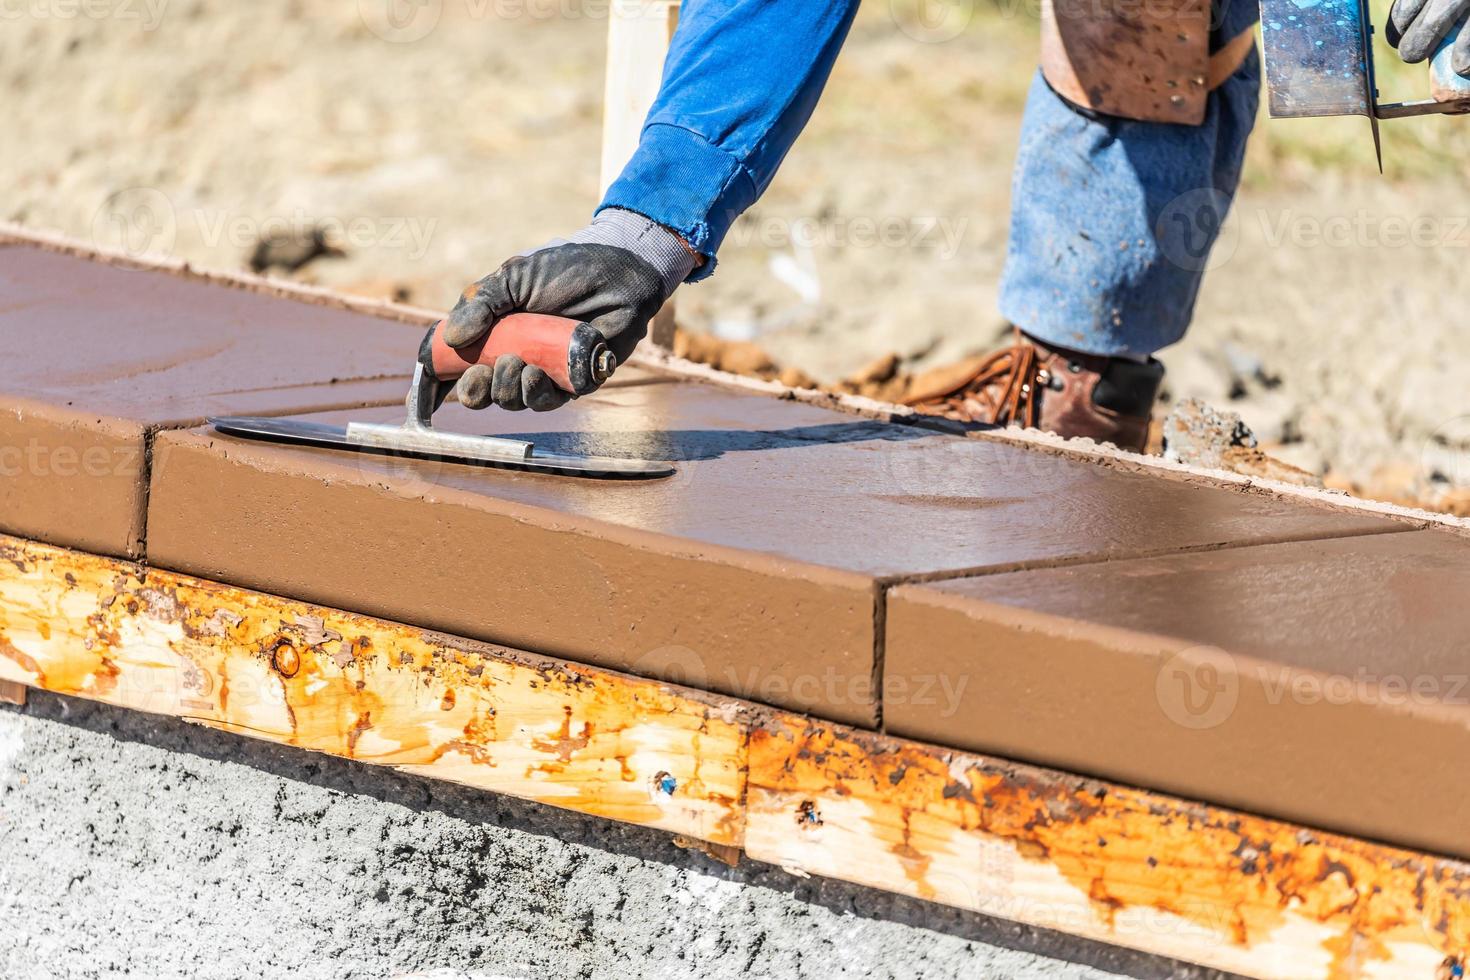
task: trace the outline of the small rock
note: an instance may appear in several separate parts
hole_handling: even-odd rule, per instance
[[[702,334],[695,334],[680,330],[676,332],[673,350],[676,356],[699,363],[714,364],[718,359],[722,343],[718,339]]]
[[[891,352],[878,358],[850,376],[848,380],[860,387],[870,384],[886,382],[893,378],[899,368],[899,358],[897,354]]]
[[[249,259],[250,269],[257,274],[262,274],[272,268],[278,268],[288,273],[294,273],[319,258],[343,258],[347,253],[329,241],[326,230],[318,225],[308,229],[295,229],[271,233],[258,241]]]
[[[778,366],[764,350],[753,343],[742,341],[724,342],[719,353],[717,367],[729,373],[758,377],[773,376],[779,371]]]
[[[874,386],[871,392],[863,392],[875,400],[890,403],[902,403],[906,398],[911,382],[911,377],[904,375],[899,375]]]
[[[1215,409],[1199,399],[1184,399],[1165,420],[1163,428],[1164,455],[1166,459],[1196,467],[1225,470],[1245,475],[1308,486],[1322,486],[1322,481],[1317,476],[1267,455],[1258,448],[1255,436],[1237,413]]]
[[[1256,438],[1237,412],[1216,410],[1199,398],[1187,398],[1180,402],[1165,420],[1163,433],[1165,458],[1190,465],[1221,468],[1225,451],[1233,447],[1256,448]]]
[[[781,370],[777,377],[779,383],[791,388],[815,389],[819,387],[817,381],[800,369],[795,367],[788,367]]]

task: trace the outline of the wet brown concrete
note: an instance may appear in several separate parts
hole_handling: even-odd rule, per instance
[[[0,531],[107,554],[136,557],[142,552],[147,433],[156,428],[198,424],[210,414],[276,414],[401,400],[417,340],[417,327],[207,284],[164,273],[138,271],[21,245],[0,245]]]
[[[1227,491],[1118,472],[993,441],[961,439],[691,383],[646,385],[599,393],[549,415],[445,408],[437,424],[459,431],[528,435],[549,449],[676,460],[681,471],[668,481],[607,482],[254,443],[205,431],[169,432],[157,440],[149,517],[149,558],[158,565],[258,589],[732,694],[864,725],[875,719],[871,685],[882,587],[895,579],[1035,563],[1102,559],[1194,547],[1399,530],[1402,525]],[[397,409],[318,415],[320,422],[401,418]]]
[[[1470,857],[1470,789],[1459,776],[1470,762],[1470,541],[1442,530],[1277,545],[998,575],[893,589],[888,601],[885,724],[892,733],[1039,763],[1394,843]]]

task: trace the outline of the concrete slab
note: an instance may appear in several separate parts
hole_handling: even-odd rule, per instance
[[[884,586],[903,577],[1145,554],[1183,548],[1395,530],[1405,525],[1108,470],[996,442],[968,440],[684,382],[605,391],[545,416],[445,409],[441,424],[455,430],[531,436],[550,448],[678,460],[679,475],[657,482],[605,482],[252,443],[203,431],[168,433],[157,441],[150,506],[149,560],[158,565],[266,591],[743,697],[854,724],[875,722],[872,681]],[[323,414],[317,420],[392,419],[395,411]]]
[[[0,244],[0,475],[0,530],[106,554],[136,557],[142,553],[147,433],[162,427],[199,424],[209,414],[273,414],[400,401],[417,339],[417,327],[337,310],[199,283],[178,275],[120,267],[34,247]]]
[[[1470,541],[1449,531],[1419,532],[1285,544],[989,576],[893,589],[888,602],[885,719],[891,733],[1085,773],[1325,828],[1462,857],[1470,856],[1470,789],[1452,775],[1470,764],[1470,671],[1463,638],[1470,632]]]

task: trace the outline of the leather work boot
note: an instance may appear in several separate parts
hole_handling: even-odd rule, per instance
[[[1163,365],[1152,357],[1147,363],[1088,354],[1047,346],[1017,331],[1015,344],[968,363],[965,370],[909,393],[903,402],[921,411],[960,421],[1039,428],[1066,437],[1085,437],[1135,452],[1143,452],[1147,443],[1152,406],[1158,395],[1164,373]]]

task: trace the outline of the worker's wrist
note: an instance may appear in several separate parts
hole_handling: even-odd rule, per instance
[[[665,227],[640,214],[618,208],[605,208],[597,214],[589,225],[569,238],[569,242],[579,244],[604,244],[622,248],[636,255],[655,269],[663,280],[665,298],[703,262],[703,257],[681,237]]]

